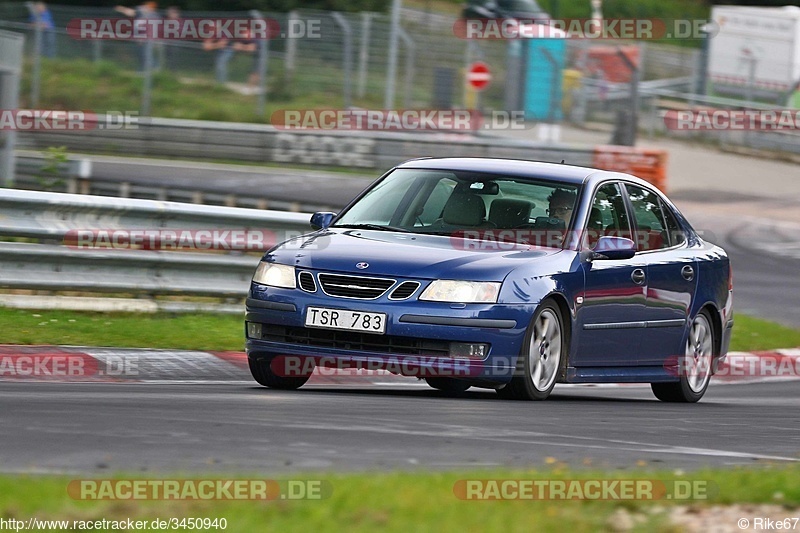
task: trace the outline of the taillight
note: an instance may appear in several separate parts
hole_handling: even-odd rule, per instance
[[[728,286],[728,290],[731,291],[733,290],[733,273],[731,265],[729,263],[729,273]]]

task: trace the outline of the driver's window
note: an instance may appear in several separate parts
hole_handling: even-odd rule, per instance
[[[585,236],[587,247],[594,248],[600,236],[609,236],[630,237],[630,225],[626,213],[623,195],[617,183],[608,183],[598,189],[593,200],[586,227]]]

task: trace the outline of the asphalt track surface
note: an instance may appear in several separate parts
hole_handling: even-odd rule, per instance
[[[514,402],[499,399],[493,392],[474,389],[453,397],[423,386],[341,386],[319,385],[288,392],[266,389],[244,381],[212,384],[163,383],[159,384],[0,382],[0,464],[5,472],[79,473],[99,475],[113,471],[134,473],[187,472],[269,473],[306,471],[412,469],[464,469],[509,466],[546,468],[554,458],[577,468],[636,468],[644,466],[659,469],[794,463],[800,461],[800,399],[797,382],[712,385],[700,404],[665,404],[654,399],[648,386],[611,387],[559,386],[546,402]]]

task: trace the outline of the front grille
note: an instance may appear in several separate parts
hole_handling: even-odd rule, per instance
[[[262,340],[289,344],[378,353],[445,357],[449,357],[449,342],[445,341],[385,335],[366,334],[358,332],[328,330],[312,328],[292,327],[264,324],[262,332]]]
[[[319,273],[318,277],[322,290],[330,296],[361,299],[376,299],[385,293],[395,282],[395,280],[383,278],[375,278],[355,276],[333,274]]]
[[[390,294],[389,299],[394,300],[401,300],[409,298],[419,287],[421,283],[414,281],[407,281],[402,283]]]
[[[304,271],[299,274],[299,284],[301,289],[307,292],[316,292],[317,289],[315,281],[312,273]]]

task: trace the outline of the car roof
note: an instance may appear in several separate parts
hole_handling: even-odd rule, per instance
[[[562,164],[510,159],[471,157],[460,157],[456,158],[423,158],[410,160],[401,164],[396,168],[405,168],[460,171],[470,171],[482,173],[501,173],[506,175],[533,178],[553,179],[577,185],[584,183],[588,177],[594,174],[606,172],[596,169]]]
[[[471,157],[431,158],[410,159],[395,168],[405,168],[462,171],[470,171],[482,173],[500,173],[505,175],[522,177],[554,180],[575,185],[585,184],[591,186],[607,180],[617,180],[630,182],[648,188],[658,190],[653,184],[635,176],[620,172],[603,170],[594,168],[563,164],[514,159]]]

